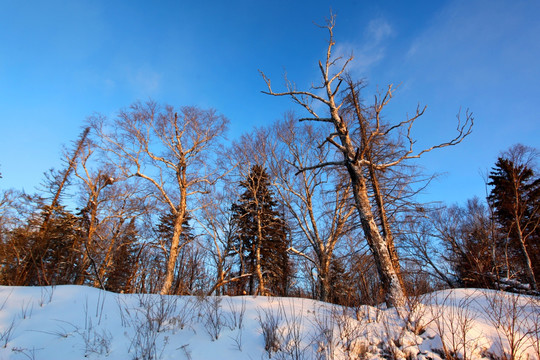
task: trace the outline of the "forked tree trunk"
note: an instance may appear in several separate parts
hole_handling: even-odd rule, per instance
[[[389,251],[388,245],[381,235],[372,212],[366,184],[360,169],[352,164],[348,164],[347,169],[351,178],[353,193],[361,222],[362,228],[367,241],[375,261],[382,285],[385,290],[385,298],[386,302],[389,306],[398,307],[405,305],[406,299],[397,271],[393,264],[392,257]]]
[[[397,270],[394,266],[388,244],[385,239],[381,234],[372,211],[372,205],[369,197],[367,184],[362,169],[358,163],[357,151],[353,145],[347,125],[343,120],[340,115],[331,92],[330,88],[328,88],[329,104],[330,112],[333,124],[341,143],[340,148],[344,158],[344,163],[350,176],[353,195],[361,222],[362,227],[366,240],[374,258],[375,262],[382,285],[385,290],[385,299],[388,306],[393,307],[401,307],[405,305],[406,301],[406,297]]]
[[[393,266],[403,290],[405,293],[405,288],[401,272],[401,268],[399,263],[399,259],[395,245],[393,236],[388,219],[380,186],[377,173],[373,166],[369,166],[370,178],[379,215],[382,231],[382,235],[385,240]]]

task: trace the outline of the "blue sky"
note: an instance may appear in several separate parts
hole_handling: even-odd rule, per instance
[[[369,80],[366,100],[371,101],[373,92],[392,83],[400,87],[386,114],[389,119],[399,120],[415,110],[418,103],[429,106],[426,115],[417,122],[415,132],[418,148],[446,140],[455,128],[455,114],[468,108],[474,113],[476,123],[472,135],[459,146],[429,154],[420,161],[426,172],[442,174],[425,195],[426,199],[460,203],[475,195],[484,196],[484,184],[480,174],[493,165],[499,152],[518,142],[540,148],[540,65],[540,2],[536,1],[344,1],[158,1],[31,1],[1,0],[0,5],[0,170],[0,189],[15,188],[33,192],[47,169],[59,166],[62,146],[77,138],[86,117],[96,112],[112,116],[119,110],[137,100],[151,99],[174,105],[195,105],[215,108],[231,120],[229,136],[232,140],[244,131],[273,122],[289,109],[299,110],[290,101],[263,95],[264,83],[257,72],[259,68],[272,78],[277,90],[284,72],[302,88],[318,78],[316,62],[324,56],[326,33],[315,26],[313,22],[323,23],[331,8],[337,15],[335,35],[339,52],[355,54],[352,75]]]

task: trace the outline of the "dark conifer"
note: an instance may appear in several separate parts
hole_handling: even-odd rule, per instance
[[[488,200],[493,208],[496,221],[500,224],[502,230],[507,236],[508,255],[510,264],[519,264],[519,269],[523,275],[523,280],[527,281],[533,289],[537,289],[536,279],[539,275],[540,254],[539,250],[540,232],[540,178],[535,177],[533,170],[524,164],[518,164],[508,159],[499,158],[489,177],[489,185],[493,186]]]
[[[287,293],[291,275],[291,266],[288,259],[287,250],[289,243],[288,227],[284,218],[277,209],[278,205],[274,198],[268,175],[263,167],[256,165],[251,168],[247,179],[240,182],[240,186],[245,189],[237,203],[232,205],[233,222],[237,230],[233,247],[238,258],[238,274],[251,274],[247,281],[237,283],[243,291],[255,294],[257,290],[264,292],[268,291],[272,294],[283,296]],[[265,286],[261,286],[257,273],[259,267]]]

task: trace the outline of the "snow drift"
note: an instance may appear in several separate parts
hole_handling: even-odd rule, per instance
[[[259,297],[202,297],[118,294],[82,286],[58,286],[54,287],[0,287],[0,359],[269,359],[441,359],[445,358],[480,359],[506,358],[540,359],[540,303],[539,298],[487,290],[463,289],[441,291],[410,300],[409,306],[398,310],[365,306],[346,308],[307,299]]]

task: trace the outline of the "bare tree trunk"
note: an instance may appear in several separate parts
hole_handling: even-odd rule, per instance
[[[525,270],[532,289],[536,291],[538,289],[534,273],[532,267],[532,263],[525,244],[525,240],[523,236],[523,231],[521,226],[519,217],[517,213],[517,204],[514,212],[516,229],[517,234],[523,259],[525,263]]]
[[[181,249],[185,244],[180,245],[180,238],[182,234],[183,230],[182,226],[184,222],[185,218],[185,209],[186,208],[182,209],[182,205],[185,206],[185,200],[181,206],[181,208],[176,215],[174,226],[173,235],[171,241],[171,245],[167,261],[165,277],[162,287],[159,294],[165,295],[169,294],[171,289],[174,278],[175,270],[177,259]]]
[[[330,294],[330,290],[331,286],[330,281],[331,281],[330,276],[330,262],[331,256],[324,254],[320,262],[321,264],[320,274],[318,275],[319,279],[320,289],[319,300],[324,302],[328,302]]]
[[[257,212],[257,230],[258,236],[256,244],[255,259],[255,271],[259,284],[258,283],[257,293],[262,296],[266,295],[266,292],[264,279],[261,266],[261,250],[263,238],[262,224],[261,221],[262,221],[261,217],[262,215],[260,211],[258,201],[256,205],[258,209]]]
[[[76,148],[71,158],[69,159],[68,166],[64,173],[61,181],[58,186],[58,188],[52,201],[50,207],[52,212],[55,207],[58,206],[59,200],[64,187],[68,180],[70,175],[74,168],[78,157],[83,147],[87,137],[90,131],[90,127],[85,128],[77,142]],[[45,229],[47,229],[49,219],[51,213],[48,213],[45,217],[42,227]]]
[[[116,228],[109,240],[109,245],[106,252],[103,263],[99,268],[98,272],[97,277],[94,281],[93,286],[96,287],[99,285],[98,279],[104,279],[105,274],[112,264],[113,257],[116,241],[120,233],[125,220],[125,218],[121,217],[118,224],[116,224]]]
[[[374,257],[378,272],[384,289],[386,289],[386,302],[391,306],[397,307],[405,305],[406,298],[397,273],[394,267],[387,243],[381,235],[372,212],[366,185],[365,180],[362,175],[353,165],[347,167],[352,181],[353,193],[365,236],[371,251]]]
[[[79,265],[79,269],[75,283],[77,285],[81,285],[84,283],[87,269],[89,265],[89,252],[92,247],[92,243],[96,229],[97,219],[97,205],[99,193],[97,191],[98,186],[96,182],[91,190],[90,198],[87,205],[87,209],[89,213],[89,222],[87,232],[86,239],[83,240],[85,244],[82,244],[86,251],[83,251],[83,255]],[[94,274],[99,278],[99,273]],[[96,281],[99,279],[95,279]]]
[[[380,187],[378,177],[375,170],[373,166],[369,166],[370,178],[374,193],[375,200],[379,213],[380,223],[381,221],[382,234],[386,242],[393,266],[395,270],[402,288],[405,292],[405,287],[402,276],[401,272],[401,268],[399,262],[399,258],[395,247],[394,238],[391,230],[386,211],[384,204],[382,193]]]

